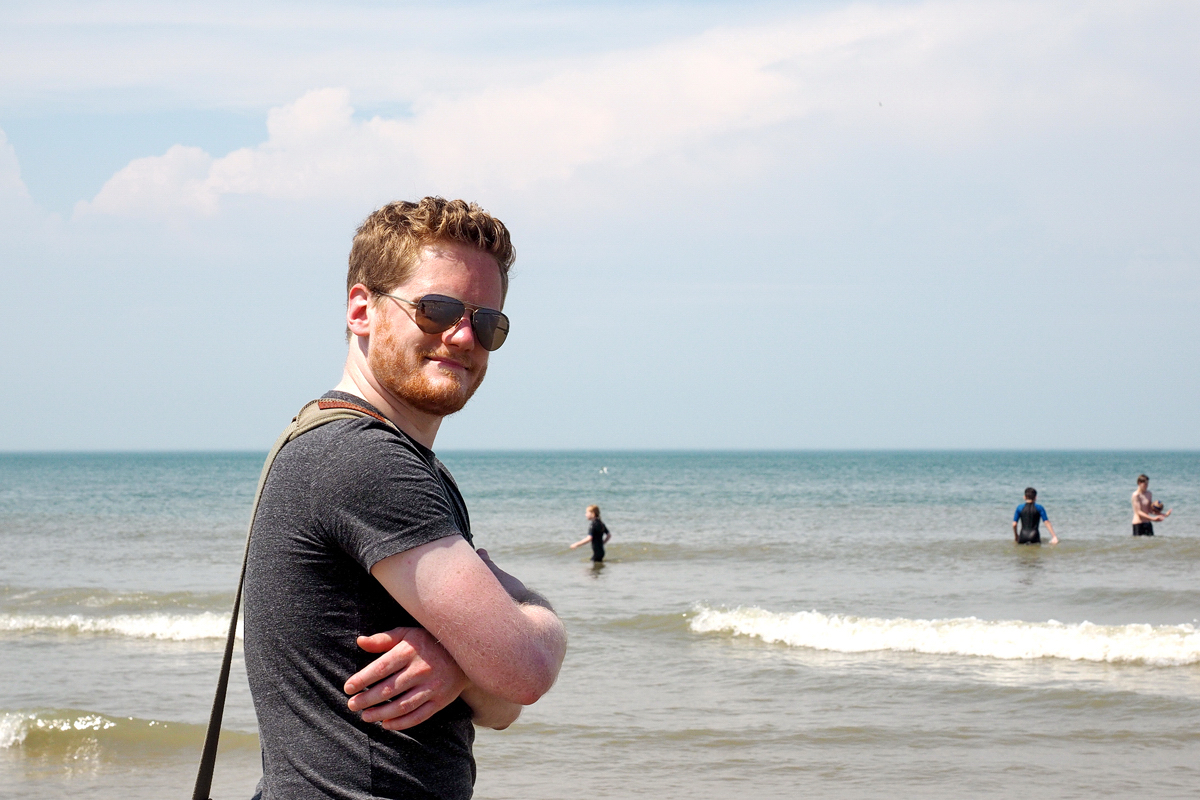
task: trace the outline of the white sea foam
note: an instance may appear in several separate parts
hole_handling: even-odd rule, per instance
[[[115,727],[117,723],[98,714],[84,714],[77,716],[42,715],[35,713],[0,713],[0,749],[6,749],[23,743],[31,731],[44,730],[65,732],[78,731],[105,731]]]
[[[848,653],[886,650],[944,655],[959,655],[1009,659],[1057,658],[1084,661],[1174,666],[1200,663],[1200,633],[1193,625],[1155,626],[1146,624],[1096,625],[1088,622],[1065,624],[1059,622],[991,621],[969,618],[924,620],[899,618],[887,619],[823,614],[816,611],[777,613],[754,607],[728,610],[699,607],[689,626],[694,633],[732,633],[797,647]]]
[[[229,619],[227,615],[204,612],[195,614],[169,614],[161,613],[120,615],[104,617],[92,617],[75,614],[58,616],[40,615],[0,614],[0,632],[35,632],[52,631],[80,634],[114,635],[134,638],[185,641],[207,639],[224,639],[228,634]],[[242,623],[239,619],[237,635],[240,639],[242,633]]]
[[[0,749],[6,749],[18,745],[24,741],[29,731],[29,715],[14,713],[2,713],[0,717]]]

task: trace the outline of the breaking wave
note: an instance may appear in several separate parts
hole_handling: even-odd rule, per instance
[[[97,747],[114,753],[131,752],[153,748],[195,750],[203,743],[206,725],[169,722],[107,715],[79,709],[56,709],[50,710],[0,712],[0,751],[17,749],[39,753],[77,756],[82,753],[95,754]],[[225,729],[221,734],[221,749],[242,748],[258,748],[257,734]]]
[[[816,611],[777,613],[754,607],[725,610],[699,606],[689,626],[694,633],[723,633],[752,637],[789,646],[846,653],[889,651],[1011,659],[1059,658],[1080,661],[1176,666],[1200,663],[1200,633],[1193,625],[1155,626],[1146,624],[1098,625],[1087,622],[1068,624],[1058,622],[992,621],[969,618],[923,620],[901,618],[889,619],[823,614]]]
[[[209,639],[224,639],[228,634],[229,615],[209,612],[191,614],[148,613],[95,617],[76,614],[60,615],[0,614],[0,632],[57,632],[71,634],[111,635],[134,638],[185,641]],[[237,635],[242,636],[242,623],[239,619]]]

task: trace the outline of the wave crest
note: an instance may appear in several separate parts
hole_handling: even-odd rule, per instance
[[[1089,623],[1067,624],[1058,622],[988,621],[972,617],[928,620],[899,618],[887,619],[823,614],[816,611],[777,613],[758,608],[716,609],[700,606],[689,624],[695,633],[732,633],[796,647],[847,653],[887,651],[1013,659],[1059,658],[1080,661],[1176,666],[1200,663],[1200,634],[1193,625],[1159,626],[1136,624],[1106,626]]]
[[[77,614],[61,615],[38,615],[0,614],[0,632],[57,632],[75,634],[117,635],[133,638],[184,641],[208,639],[223,639],[228,635],[229,615],[209,612],[193,614],[132,614],[103,617],[90,617]],[[242,623],[239,619],[237,637],[242,637]]]
[[[191,724],[106,715],[90,711],[74,709],[49,710],[0,712],[0,750],[18,750],[37,755],[54,755],[75,758],[85,755],[89,758],[98,757],[109,751],[114,754],[151,749],[194,750],[202,744],[207,725]],[[257,734],[223,729],[220,742],[222,750],[258,747]]]

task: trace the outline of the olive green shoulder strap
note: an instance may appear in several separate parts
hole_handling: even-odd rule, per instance
[[[333,399],[319,399],[310,402],[303,407],[278,438],[269,452],[261,472],[255,494],[247,535],[242,565],[235,596],[223,659],[192,800],[209,800],[209,796],[226,695],[252,531],[262,493],[272,467],[280,451],[291,441],[316,428],[333,421],[371,416],[395,428],[394,423],[372,410],[348,401]]]

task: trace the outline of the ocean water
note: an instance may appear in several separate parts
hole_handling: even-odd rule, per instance
[[[470,506],[476,539],[504,567],[550,597],[567,624],[572,644],[558,685],[507,731],[479,734],[477,798],[880,797],[1195,797],[1200,780],[1200,453],[1060,453],[595,453],[443,453]],[[8,454],[0,463],[0,798],[152,798],[190,796],[262,454]],[[255,721],[238,653],[212,796],[248,799],[259,774]],[[1026,485],[1034,485],[1062,541],[1058,546],[1016,547],[1010,519]],[[1129,497],[1139,471],[1175,512],[1151,540],[1131,537]],[[607,564],[594,568],[585,549],[567,549],[586,532],[583,508],[597,502],[613,535]]]

